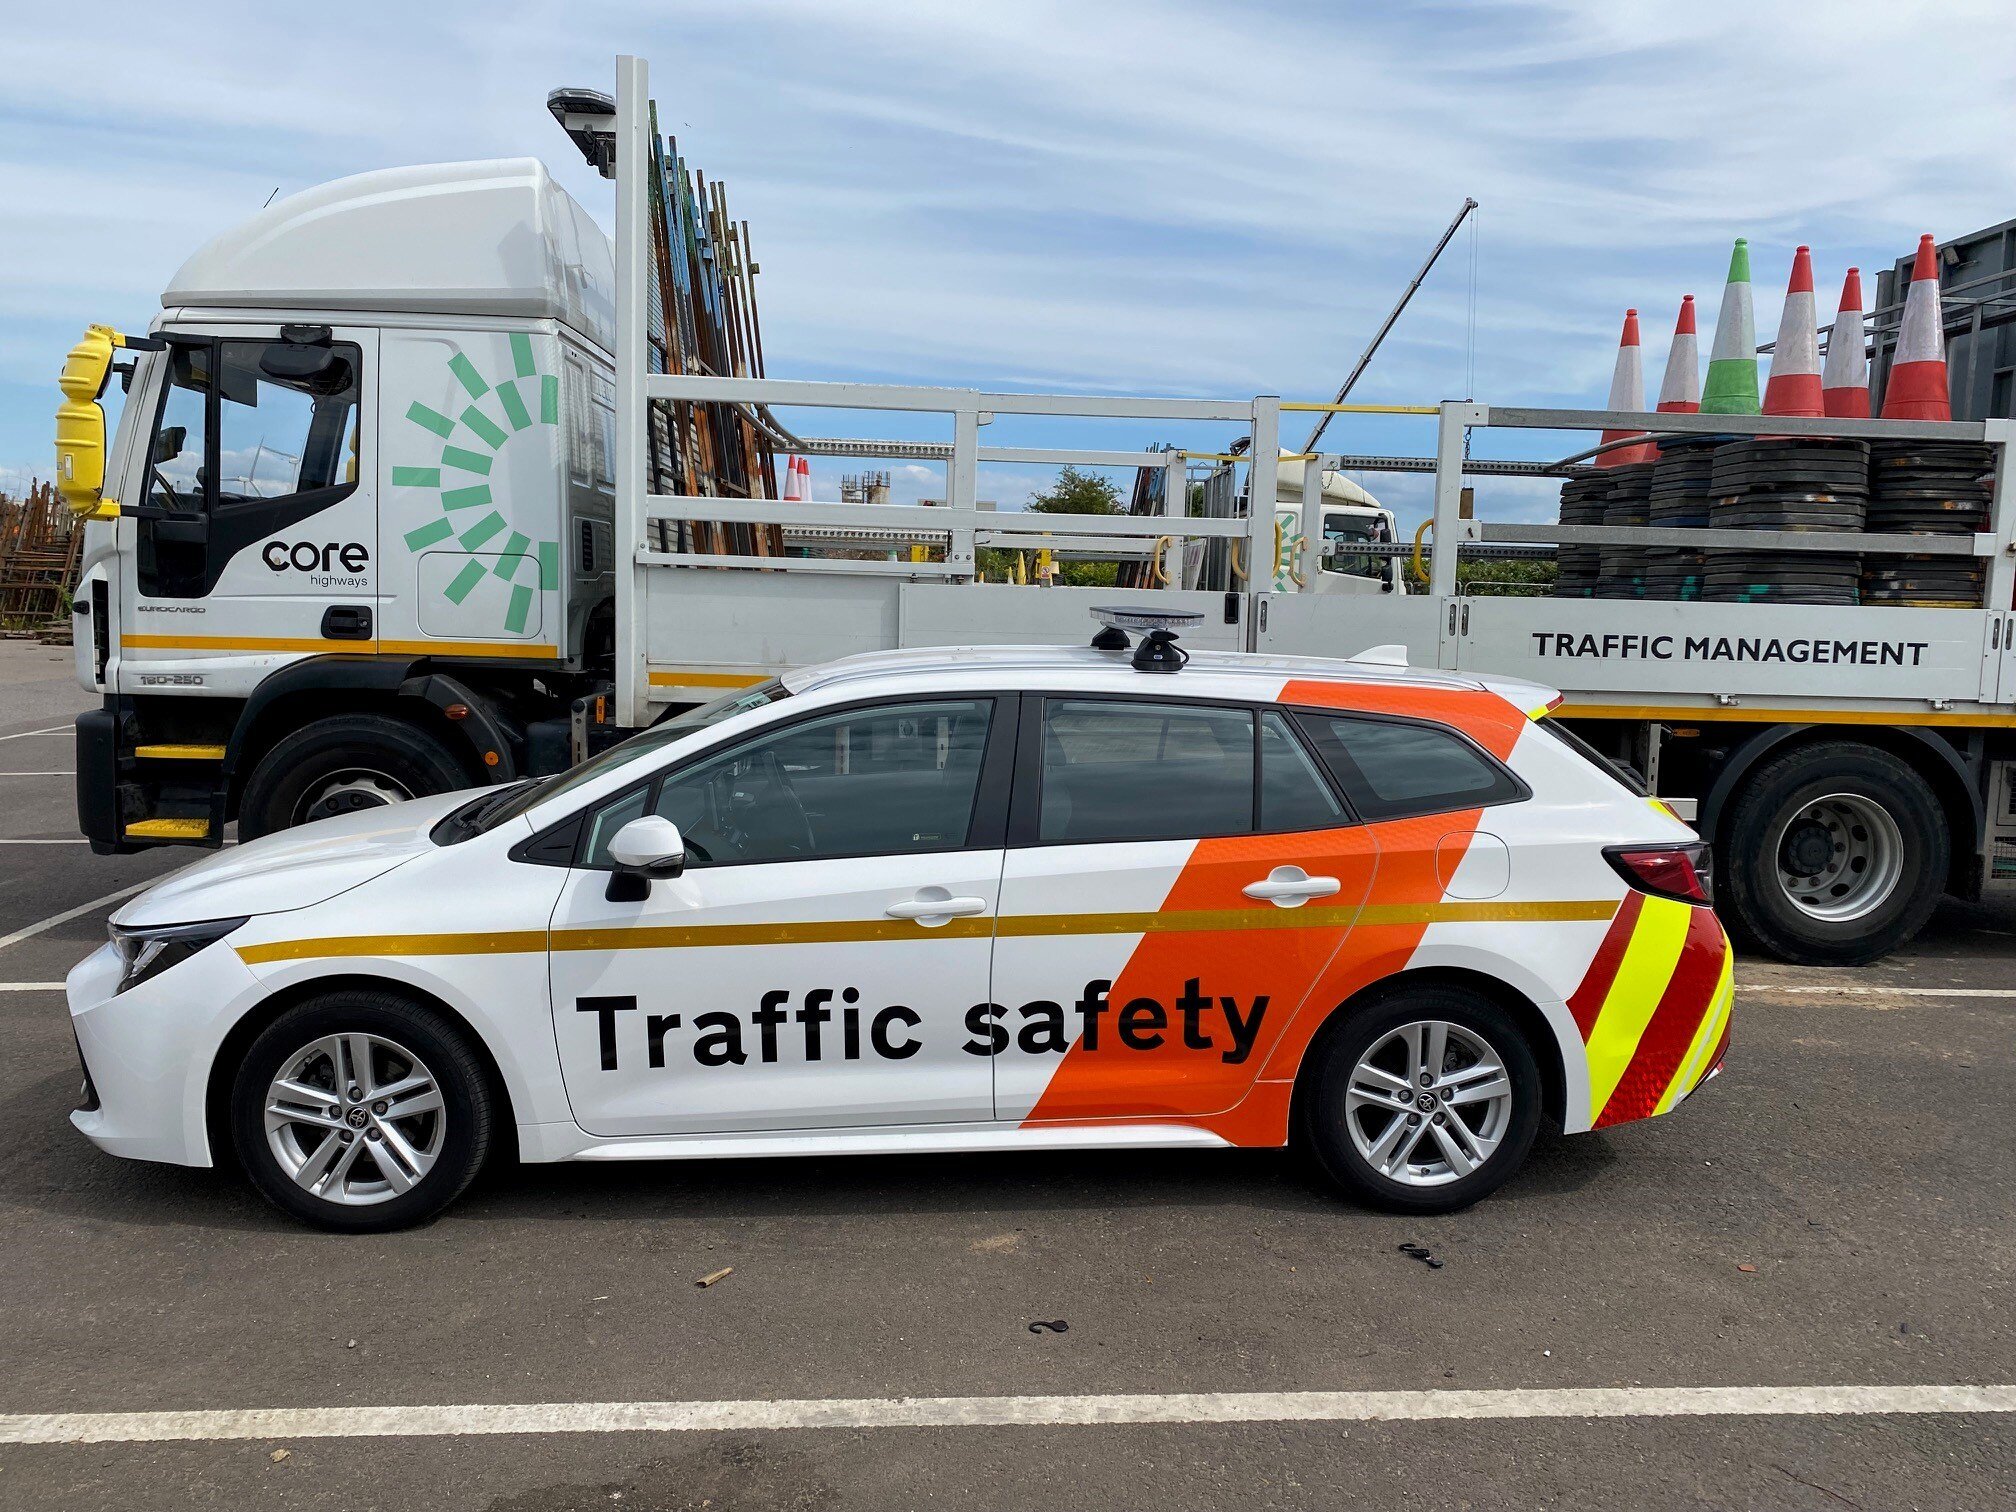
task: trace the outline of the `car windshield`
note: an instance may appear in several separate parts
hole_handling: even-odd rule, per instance
[[[532,805],[561,797],[619,767],[660,750],[689,735],[740,714],[769,705],[790,695],[779,679],[771,679],[688,710],[614,744],[563,773],[488,792],[452,813],[435,832],[437,841],[449,845],[484,833],[528,810]]]

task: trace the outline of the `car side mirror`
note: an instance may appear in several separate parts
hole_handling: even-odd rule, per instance
[[[650,884],[654,879],[679,877],[684,868],[687,853],[677,824],[662,816],[651,815],[628,821],[612,838],[609,849],[612,870],[605,895],[609,901],[641,901],[649,895]]]

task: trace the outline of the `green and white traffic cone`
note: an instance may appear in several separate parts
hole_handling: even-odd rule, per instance
[[[1734,244],[1726,286],[1720,308],[1700,408],[1700,413],[1753,415],[1761,413],[1750,268],[1747,241],[1739,238]]]

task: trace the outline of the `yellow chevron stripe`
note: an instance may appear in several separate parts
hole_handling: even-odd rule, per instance
[[[1733,1002],[1733,954],[1725,944],[1721,969],[1714,993],[1677,1072],[1655,1107],[1654,1116],[1667,1112],[1697,1086]]]
[[[1647,896],[1626,951],[1585,1048],[1589,1065],[1591,1119],[1599,1115],[1623,1076],[1675,970],[1691,923],[1692,905]]]
[[[1347,929],[1353,925],[1525,921],[1605,920],[1616,912],[1614,899],[1561,902],[1424,904],[1331,908],[1276,908],[985,917],[952,920],[928,930],[909,920],[860,920],[675,926],[621,925],[558,930],[385,935],[305,939],[235,947],[246,964],[317,958],[522,953],[544,951],[601,951],[940,940],[1272,930]]]

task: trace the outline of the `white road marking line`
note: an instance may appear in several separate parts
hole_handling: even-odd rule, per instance
[[[74,727],[69,725],[63,725],[4,735],[0,735],[0,741],[6,741],[21,738],[60,733],[70,733]]]
[[[385,1406],[0,1415],[0,1443],[43,1444],[217,1440],[875,1428],[1511,1419],[2016,1413],[2016,1385],[1906,1386],[1709,1387],[1213,1393],[1147,1395],[944,1397]]]
[[[1776,993],[1818,995],[1928,997],[1936,998],[2016,998],[2016,989],[1970,988],[1929,988],[1802,984],[1796,985],[1752,983],[1738,988],[1739,993]]]
[[[0,937],[1,950],[111,903],[117,902],[153,885],[158,878],[132,884]]]
[[[66,990],[67,984],[60,981],[55,982],[0,982],[0,992],[45,992]]]
[[[81,838],[43,839],[28,839],[0,838],[0,845],[88,845],[90,841]]]
[[[65,770],[25,771],[0,771],[0,777],[36,777],[75,776],[75,771]]]

